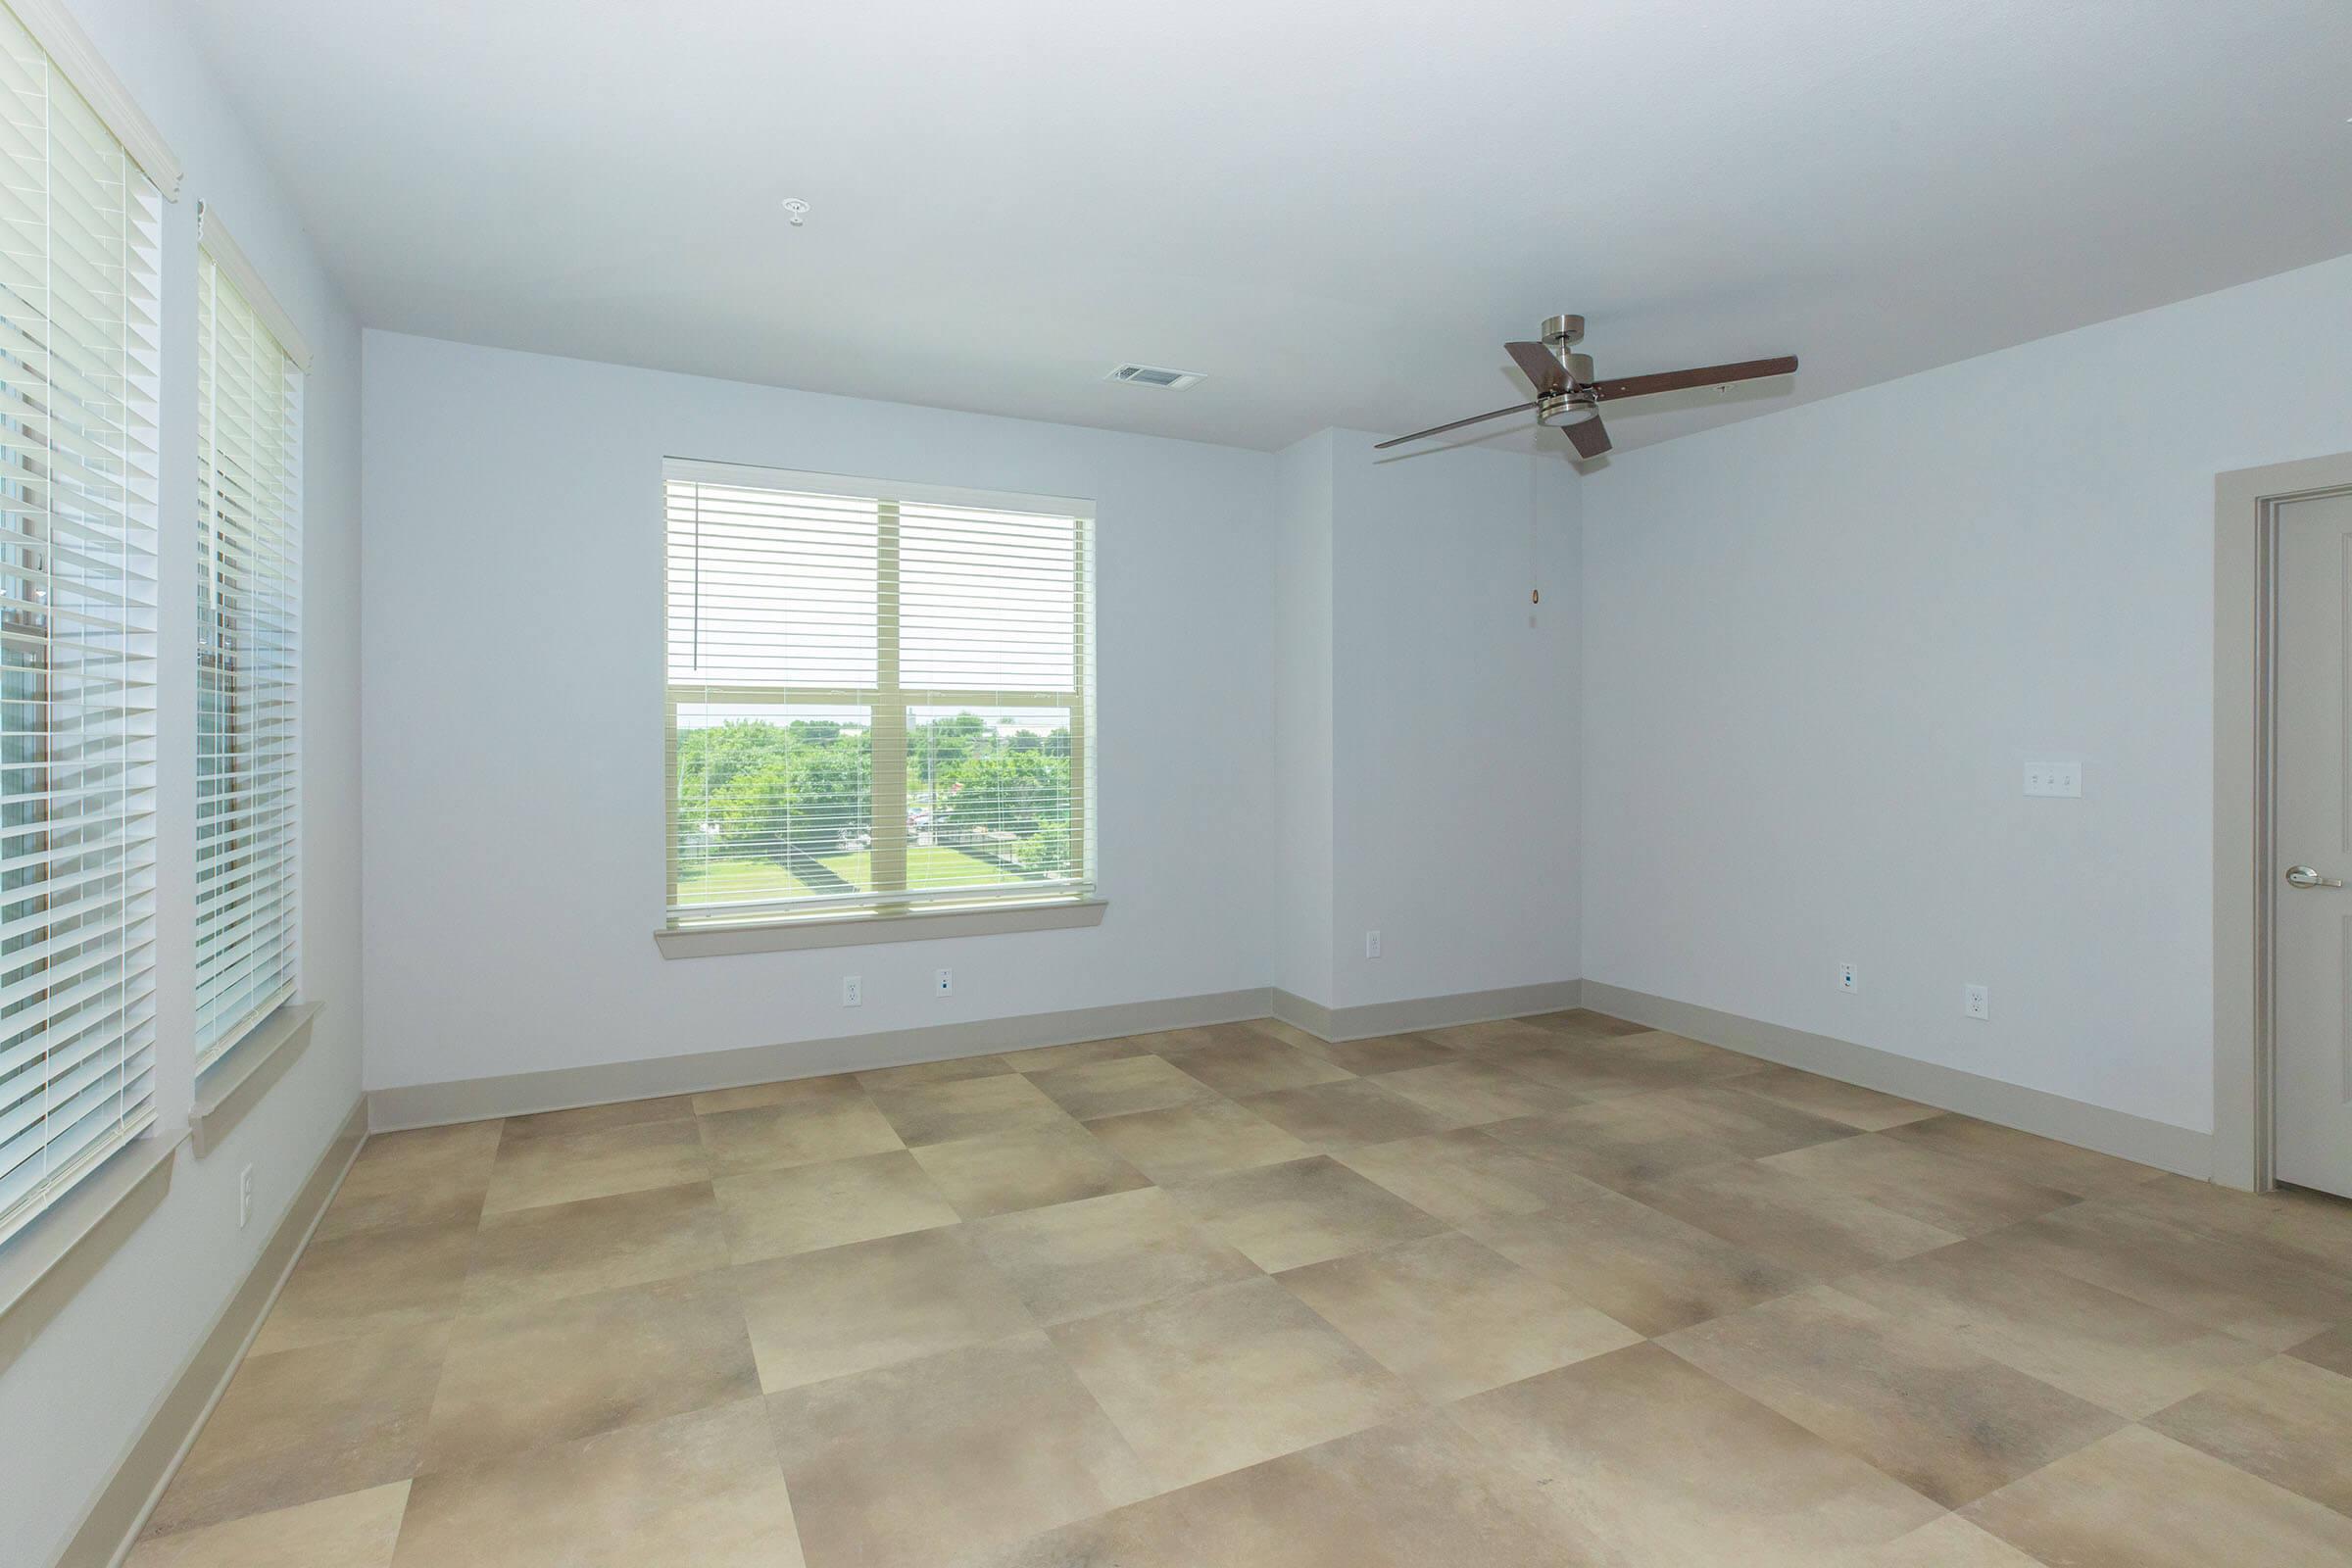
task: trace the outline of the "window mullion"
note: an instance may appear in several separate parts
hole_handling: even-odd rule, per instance
[[[904,893],[907,888],[907,706],[901,684],[900,633],[902,534],[901,510],[897,501],[883,500],[877,507],[876,635],[877,697],[870,714],[871,815],[870,863],[873,893]]]

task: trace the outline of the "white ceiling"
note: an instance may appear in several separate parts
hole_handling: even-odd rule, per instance
[[[1804,362],[1793,388],[1654,400],[1611,415],[1621,448],[1868,383],[2352,251],[2352,7],[2341,0],[1486,0],[1407,7],[1317,0],[945,0],[932,4],[729,0],[180,0],[367,324],[468,341],[864,396],[1275,448],[1328,424],[1396,432],[1524,398],[1499,345],[1558,311],[1582,312],[1604,376],[1794,351]],[[1201,385],[1172,394],[1102,383],[1126,359],[1207,372]],[[783,197],[813,205],[805,228],[788,226]]]

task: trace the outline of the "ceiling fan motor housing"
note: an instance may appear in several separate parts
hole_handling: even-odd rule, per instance
[[[1579,315],[1555,315],[1544,319],[1542,331],[1542,340],[1556,350],[1579,343],[1585,332],[1585,319]]]

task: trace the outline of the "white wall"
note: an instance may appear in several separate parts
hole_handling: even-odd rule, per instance
[[[1334,1004],[1333,808],[1334,714],[1333,616],[1334,433],[1326,430],[1280,453],[1276,511],[1274,759],[1276,795],[1274,877],[1265,894],[1271,914],[1269,983],[1321,1006]]]
[[[306,394],[304,987],[325,1005],[308,1051],[221,1145],[200,1161],[183,1146],[167,1200],[0,1376],[0,1557],[45,1563],[63,1546],[256,1257],[359,1096],[360,1064],[357,652],[359,339],[355,323],[268,170],[167,8],[152,0],[75,0],[78,20],[187,169],[180,201],[164,205],[163,544],[159,906],[159,1101],[164,1116],[183,1124],[192,1097],[195,557],[195,203],[213,203],[317,352]],[[243,1233],[236,1228],[238,1172],[253,1166],[256,1213]]]
[[[1565,458],[1461,447],[1419,453],[1375,453],[1370,434],[1340,431],[1334,441],[1333,778],[1334,1005],[1346,1006],[1554,982],[1577,976],[1580,953],[1578,481]],[[1380,930],[1383,956],[1367,959],[1364,936]]]
[[[1376,464],[1368,436],[1330,432],[1272,455],[599,366],[369,331],[366,336],[366,612],[368,1084],[395,1087],[1268,986],[1338,1005],[1568,979],[1577,965],[1575,483],[1564,464],[1473,449]],[[1089,498],[1098,502],[1101,864],[1111,912],[1099,930],[665,962],[651,940],[662,912],[659,466],[664,454]],[[839,976],[863,976],[865,1005],[839,1007]],[[927,981],[941,963],[956,968],[956,996],[935,998]],[[1384,960],[1360,957],[1366,923],[1388,932]],[[1548,571],[1551,601],[1531,615],[1527,590]]]
[[[368,332],[366,338],[364,643],[368,1084],[402,1086],[1264,986],[1271,805],[1274,456],[1265,453],[795,392]],[[1101,928],[799,953],[664,961],[652,940],[664,908],[661,461],[665,455],[1093,499],[1098,504],[1100,864],[1110,912]],[[855,971],[865,981],[862,1008],[840,1007],[837,980]],[[930,995],[932,968],[955,967],[955,996]]]
[[[1457,447],[1382,456],[1363,432],[1324,431],[1280,454],[1277,516],[1277,852],[1271,982],[1312,1003],[1340,1008],[1572,979],[1580,963],[1578,484],[1563,458]],[[1382,956],[1367,957],[1366,932],[1382,933]]]
[[[2211,1127],[2211,646],[2214,474],[2352,448],[2352,259],[2344,259],[1616,458],[1585,486],[1585,972],[1589,977],[1885,1049],[2196,1130]],[[2034,755],[2081,759],[2086,780],[2081,801],[2025,800],[2020,768]],[[1990,1022],[1961,1016],[1965,982],[1990,985]],[[1858,994],[1833,989],[1833,964],[1859,964]]]

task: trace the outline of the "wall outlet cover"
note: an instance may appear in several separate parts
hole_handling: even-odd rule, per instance
[[[843,976],[841,987],[841,1004],[846,1007],[860,1006],[862,1002],[862,990],[861,977],[855,975]]]
[[[1989,994],[1987,986],[1979,984],[1966,984],[1963,991],[1963,1002],[1964,1015],[1975,1019],[1989,1019]]]
[[[934,989],[936,994],[942,996],[952,995],[953,989],[953,972],[951,968],[942,967],[935,970]]]
[[[1855,965],[1850,962],[1843,962],[1838,965],[1837,971],[1837,986],[1841,992],[1854,993],[1859,989],[1858,973]]]

